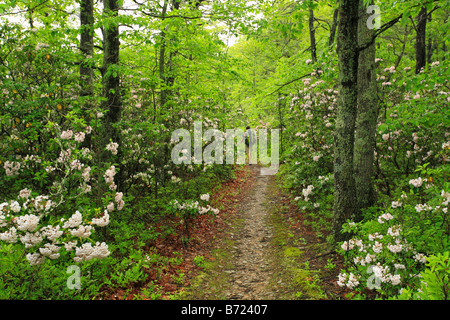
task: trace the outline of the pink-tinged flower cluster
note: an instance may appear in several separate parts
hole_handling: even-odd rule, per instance
[[[122,210],[124,206],[123,193],[115,191],[117,187],[114,182],[114,177],[116,173],[114,166],[109,167],[104,174],[104,182],[96,179],[92,174],[92,168],[86,164],[92,157],[92,153],[88,148],[78,149],[79,144],[85,140],[86,135],[92,132],[92,127],[86,127],[85,132],[75,132],[69,129],[56,134],[55,140],[61,148],[59,157],[53,161],[45,160],[45,170],[49,175],[54,172],[63,173],[61,181],[54,181],[53,185],[54,191],[51,196],[45,195],[34,196],[32,191],[27,188],[22,189],[18,194],[17,198],[0,204],[0,242],[3,242],[22,245],[27,252],[26,257],[30,265],[40,265],[47,259],[54,260],[61,256],[61,249],[70,252],[75,252],[74,260],[79,262],[99,258],[103,258],[109,255],[108,246],[104,243],[98,243],[94,246],[89,242],[97,227],[106,227],[110,221],[110,216],[108,210],[104,208],[103,211],[98,208],[90,210],[85,208],[84,214],[77,209],[69,218],[57,218],[54,209],[69,199],[64,191],[68,189],[67,182],[72,187],[78,183],[81,193],[72,195],[78,197],[91,190],[91,183],[103,184],[105,182],[113,192],[114,203],[118,210]],[[32,156],[20,157],[23,162],[11,161],[5,161],[4,167],[7,175],[12,176],[19,174],[21,169],[28,168],[27,162],[43,163],[42,159]],[[117,150],[118,144],[110,144],[113,153]],[[52,128],[58,130],[59,126],[53,123]],[[111,193],[106,193],[104,197],[111,197]],[[57,173],[54,177],[61,177]]]
[[[412,179],[409,181],[409,185],[410,184],[415,187],[417,188],[421,187],[423,183],[426,180],[424,180],[420,177],[416,179]]]
[[[114,182],[114,176],[116,175],[115,166],[113,165],[111,165],[109,169],[107,169],[104,175],[105,182],[108,184],[110,190],[116,190],[117,188],[116,184]]]
[[[306,189],[305,187],[302,191],[304,198],[304,199],[307,203],[309,201],[309,197],[312,193],[313,189],[315,188],[314,185],[308,185]]]
[[[104,242],[101,243],[97,242],[95,246],[92,246],[91,243],[85,243],[75,249],[76,253],[76,255],[73,259],[77,262],[88,261],[96,258],[97,259],[102,259],[106,257],[110,254],[110,252],[108,248],[108,245]]]
[[[346,286],[347,287],[350,289],[352,289],[358,287],[360,283],[359,280],[360,277],[352,273],[347,274],[345,273],[341,273],[338,275],[338,279],[337,284],[342,287]]]
[[[109,216],[106,209],[100,218],[93,218],[90,223],[83,224],[83,215],[77,210],[68,220],[62,219],[58,222],[46,225],[41,225],[41,215],[28,213],[23,215],[15,215],[23,210],[39,209],[39,205],[35,206],[28,206],[25,204],[38,203],[41,201],[34,199],[27,200],[22,206],[16,201],[7,202],[0,204],[0,230],[4,229],[5,231],[0,233],[0,241],[8,243],[21,243],[27,249],[38,248],[34,253],[28,253],[26,257],[30,265],[38,265],[43,263],[46,258],[53,260],[60,258],[60,249],[64,247],[68,251],[80,248],[76,246],[79,242],[89,238],[94,230],[93,225],[104,227],[109,224]],[[82,258],[78,255],[73,259],[76,261],[89,260],[93,258],[103,258],[109,255],[108,246],[103,243],[91,248],[90,255]],[[81,247],[86,248],[85,242]]]
[[[21,166],[19,162],[11,161],[5,161],[4,167],[6,175],[9,176],[15,176],[19,174],[19,169],[20,171]]]
[[[72,130],[62,131],[60,138],[61,136],[61,139],[65,140],[69,140],[71,139],[73,135],[73,131]]]
[[[112,154],[117,155],[119,146],[118,143],[114,142],[109,143],[106,147],[106,150],[110,151]]]
[[[200,215],[203,215],[211,213],[215,215],[219,214],[220,210],[216,208],[211,207],[210,205],[202,206],[200,202],[198,201],[189,200],[183,203],[179,203],[178,200],[174,200],[173,202],[172,200],[172,206],[177,210],[183,212],[193,212]],[[200,200],[206,202],[208,202],[210,198],[210,194],[202,194],[204,195],[200,195]]]
[[[86,134],[90,134],[92,132],[92,128],[89,126],[85,128],[85,131],[87,132],[77,132],[75,133],[71,130],[62,131],[60,137],[61,139],[66,140],[70,140],[73,138],[75,142],[80,143],[82,143],[85,139]]]

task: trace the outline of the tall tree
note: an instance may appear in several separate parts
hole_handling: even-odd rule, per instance
[[[107,111],[105,122],[106,122],[106,136],[107,140],[111,139],[118,142],[119,138],[118,133],[114,126],[120,119],[122,106],[122,102],[120,86],[120,80],[118,67],[119,61],[120,42],[119,37],[119,24],[117,20],[119,8],[119,0],[104,0],[104,22],[103,59],[103,96],[105,97],[104,106]]]
[[[340,241],[346,237],[341,232],[341,227],[346,220],[354,218],[357,211],[353,163],[354,149],[354,133],[357,110],[357,87],[358,61],[359,51],[357,34],[358,28],[358,18],[359,0],[341,0],[339,3],[339,17],[337,43],[337,50],[339,58],[339,96],[336,117],[336,126],[334,140],[334,209],[333,228],[335,241]]]
[[[92,58],[94,50],[94,39],[93,35],[94,33],[93,29],[94,21],[93,11],[94,7],[93,4],[93,0],[80,0],[80,25],[81,23],[80,49],[83,55],[83,60],[87,58]],[[93,94],[93,70],[91,66],[83,61],[80,65],[80,83],[81,89],[80,96],[88,96]]]
[[[424,5],[417,16],[416,36],[415,51],[416,58],[416,62],[415,73],[419,73],[422,68],[425,67],[426,61],[426,35],[427,13],[427,9]]]
[[[312,1],[309,7],[309,22],[310,42],[311,58],[314,65],[317,61],[316,46],[315,32],[314,23],[314,12],[312,6]]]
[[[162,108],[166,104],[168,91],[167,90],[167,77],[165,68],[166,62],[166,35],[167,37],[166,31],[166,27],[163,23],[162,29],[160,33],[160,37],[159,60],[158,62],[159,66],[159,75],[161,83],[160,105]],[[164,22],[166,15],[168,8],[168,1],[164,0],[162,7],[161,18]]]
[[[119,131],[116,125],[120,121],[122,110],[122,96],[120,83],[119,64],[120,43],[119,34],[119,23],[118,19],[119,7],[119,0],[104,0],[103,21],[104,34],[103,43],[103,64],[102,68],[103,76],[102,82],[103,86],[103,95],[104,99],[103,106],[107,111],[105,116],[103,141],[101,147],[107,161],[109,153],[105,153],[105,146],[111,141],[122,145]],[[123,186],[125,176],[124,167],[121,167],[116,177],[117,184],[120,190]],[[117,157],[118,157],[117,163],[121,163],[122,153],[122,148],[119,148]]]
[[[357,208],[356,219],[360,218],[358,215],[362,209],[366,209],[375,203],[375,190],[373,178],[374,169],[374,154],[376,142],[376,131],[378,112],[378,102],[376,78],[375,63],[375,43],[372,44],[360,52],[359,56],[358,71],[358,80],[357,113],[355,130],[354,164]],[[366,44],[373,36],[376,30],[367,27],[367,22],[370,15],[367,11],[363,1],[360,1],[360,15],[358,25],[358,41],[359,45]]]
[[[331,48],[334,42],[337,25],[338,21],[338,17],[339,9],[335,9],[333,15],[333,19],[332,24],[330,30],[329,40],[328,43],[328,47]]]

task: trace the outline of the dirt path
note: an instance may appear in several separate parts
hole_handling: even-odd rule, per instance
[[[245,198],[239,202],[237,208],[238,214],[230,225],[230,230],[225,238],[219,240],[213,254],[212,261],[197,278],[182,298],[194,300],[198,299],[205,300],[217,299],[236,300],[271,300],[280,299],[282,281],[275,278],[276,272],[273,266],[273,246],[271,242],[273,231],[269,221],[269,213],[267,206],[269,199],[269,185],[273,180],[274,176],[261,176],[259,167],[252,167],[254,183]]]
[[[234,254],[234,261],[233,268],[227,271],[231,276],[231,286],[226,292],[226,299],[248,299],[252,300],[269,299],[276,299],[276,293],[271,291],[268,287],[273,273],[271,270],[268,255],[268,249],[272,235],[272,231],[267,222],[267,217],[268,213],[264,204],[267,200],[268,187],[269,181],[273,177],[260,175],[256,172],[257,175],[253,189],[248,197],[239,205],[240,217],[242,220],[242,228],[240,233],[235,237]],[[252,170],[259,171],[259,167]]]

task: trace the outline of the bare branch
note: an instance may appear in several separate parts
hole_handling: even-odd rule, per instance
[[[311,73],[307,73],[309,74],[306,74],[298,78],[292,80],[284,84],[280,85],[279,86],[278,84],[279,88],[269,94],[265,95],[268,96],[269,96],[277,92],[283,88],[284,87],[295,82],[304,78],[311,75]]]
[[[377,36],[379,35],[394,25],[403,18],[403,13],[397,17],[390,21],[384,24],[374,33],[370,41],[363,45],[358,48],[358,52],[364,50],[373,44]],[[430,14],[437,9],[441,7],[437,5],[428,13],[428,15]],[[420,5],[416,5],[412,7],[416,7]],[[413,21],[413,26],[415,29],[414,23]],[[432,1],[430,2],[435,2],[436,0]]]
[[[399,15],[399,16],[392,20],[386,23],[382,26],[375,32],[370,40],[366,43],[358,48],[358,51],[361,51],[366,49],[373,44],[377,36],[379,35],[397,23],[403,17],[403,13]]]

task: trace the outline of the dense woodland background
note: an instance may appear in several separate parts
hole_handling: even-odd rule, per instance
[[[202,121],[203,129],[252,128],[280,129],[281,167],[276,179],[323,241],[335,249],[346,263],[335,281],[354,298],[449,299],[450,182],[450,133],[448,49],[449,7],[448,0],[376,1],[380,13],[365,10],[371,1],[257,1],[225,0],[221,1],[5,0],[0,5],[0,299],[93,299],[109,288],[142,287],[139,298],[161,299],[161,290],[148,279],[149,272],[177,262],[156,252],[156,239],[171,237],[178,239],[180,248],[188,248],[196,239],[191,229],[199,216],[219,216],[221,208],[210,205],[210,196],[222,182],[233,179],[240,165],[210,164],[175,164],[171,161],[172,131],[183,128],[193,132],[194,121]],[[67,289],[67,268],[73,264],[82,269],[82,290]],[[201,266],[203,257],[199,255],[196,264]]]

